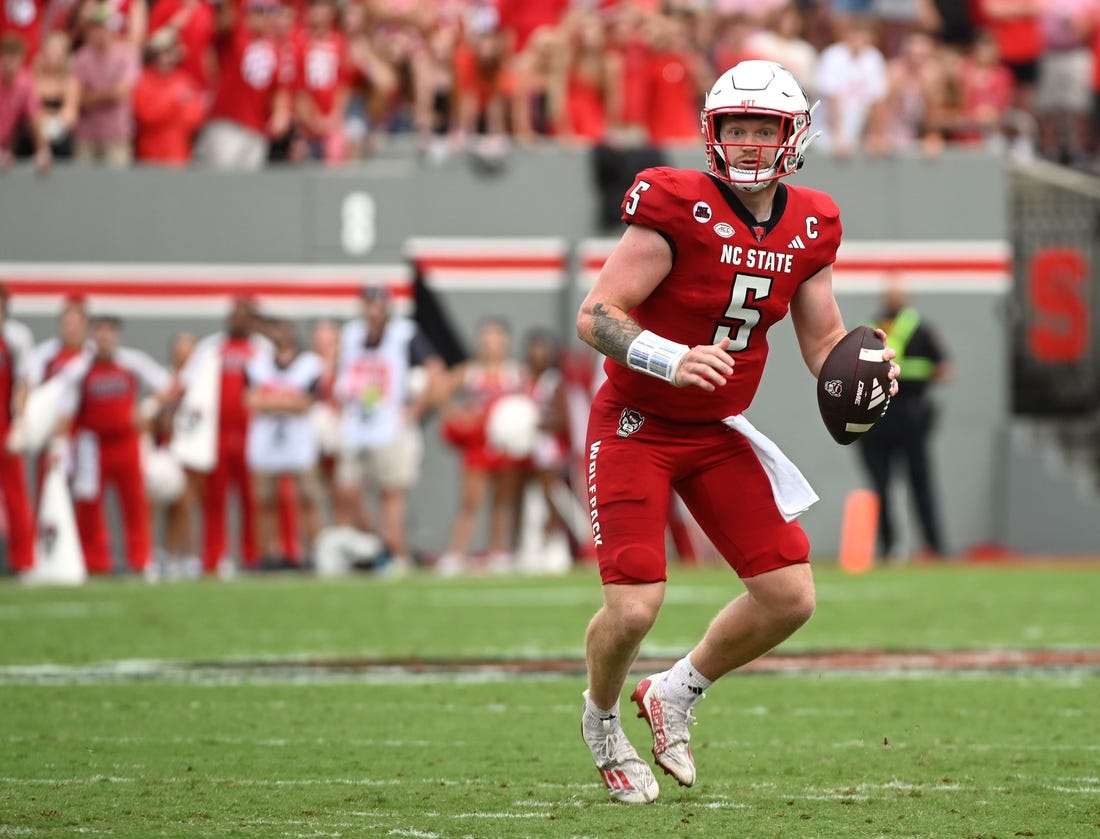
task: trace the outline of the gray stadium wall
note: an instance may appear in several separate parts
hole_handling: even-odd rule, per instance
[[[510,320],[518,337],[532,326],[549,326],[569,338],[586,277],[579,253],[601,235],[590,159],[584,152],[542,148],[515,152],[502,172],[486,175],[460,159],[438,167],[423,166],[409,150],[394,149],[354,167],[249,173],[61,168],[42,178],[23,168],[0,174],[0,275],[14,286],[13,315],[30,325],[39,339],[51,333],[58,293],[79,276],[126,276],[169,287],[182,276],[208,283],[191,298],[128,300],[126,340],[165,360],[169,334],[186,328],[204,333],[217,329],[225,301],[220,284],[242,277],[297,282],[295,295],[270,298],[274,309],[306,316],[355,314],[354,290],[362,279],[407,283],[410,240],[446,245],[470,239],[504,240],[507,248],[561,248],[561,262],[508,282],[506,274],[429,278],[467,342],[481,315],[500,315]],[[956,379],[941,391],[942,418],[934,455],[948,542],[955,551],[998,539],[998,487],[1008,425],[1003,301],[1008,287],[1006,181],[1000,160],[977,153],[951,152],[939,158],[836,161],[813,156],[796,181],[831,192],[842,210],[847,248],[863,258],[916,252],[919,263],[899,273],[885,268],[837,271],[838,298],[850,325],[870,316],[884,282],[898,278],[910,286],[915,302],[941,331],[956,363]],[[819,556],[836,555],[844,496],[864,482],[855,451],[833,445],[818,420],[812,384],[787,323],[775,328],[768,371],[749,417],[797,461],[824,500],[802,518]],[[456,504],[457,462],[431,426],[424,479],[413,495],[412,532],[417,547],[436,552],[445,546]],[[699,167],[701,149],[671,153],[671,163]],[[117,301],[92,293],[91,306],[112,307]],[[953,275],[954,253],[964,255],[961,273]],[[325,298],[309,300],[312,284],[325,290]]]

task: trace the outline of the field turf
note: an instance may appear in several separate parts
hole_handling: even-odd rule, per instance
[[[497,578],[318,581],[289,575],[151,586],[132,580],[98,581],[78,589],[26,589],[9,582],[0,585],[0,837],[98,835],[126,837],[585,837],[738,837],[742,839],[862,837],[1100,839],[1100,623],[1098,566],[894,567],[854,578],[820,568],[818,614],[776,657],[796,662],[789,673],[750,672],[727,677],[700,703],[693,741],[700,781],[688,791],[661,774],[662,795],[654,806],[630,807],[609,803],[579,735],[583,631],[601,596],[591,569],[554,579]],[[727,571],[673,568],[666,607],[642,654],[654,662],[682,654],[740,585]],[[839,670],[810,654],[878,650],[938,653],[887,669]],[[999,670],[950,669],[959,651],[1030,651],[1028,664]],[[647,730],[623,705],[627,731],[644,754]],[[1043,666],[1047,652],[1086,654],[1077,666]]]

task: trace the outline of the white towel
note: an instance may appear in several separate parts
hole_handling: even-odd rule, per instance
[[[777,506],[786,521],[791,522],[817,502],[819,497],[799,470],[774,442],[760,432],[741,414],[724,418],[723,423],[744,436],[750,443],[768,477]]]

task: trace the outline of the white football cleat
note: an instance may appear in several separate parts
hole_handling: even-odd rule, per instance
[[[667,700],[663,690],[667,671],[649,676],[638,684],[630,698],[639,706],[638,717],[645,719],[651,728],[654,740],[653,753],[656,763],[668,774],[674,777],[680,785],[689,787],[694,784],[696,776],[695,762],[689,745],[689,726],[694,725],[696,720],[690,705]]]
[[[659,786],[648,764],[642,760],[627,738],[620,725],[613,725],[612,720],[602,720],[596,726],[582,718],[582,735],[591,752],[597,768],[612,799],[625,803],[636,804],[650,803],[656,799],[659,793]]]

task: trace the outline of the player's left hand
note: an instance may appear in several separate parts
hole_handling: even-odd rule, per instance
[[[712,345],[699,345],[691,348],[677,366],[672,384],[677,387],[695,386],[710,392],[726,384],[727,377],[732,374],[734,362],[727,351],[731,339],[727,337]]]
[[[892,361],[897,355],[896,351],[887,344],[887,334],[880,328],[876,328],[875,333],[882,341],[886,348],[883,353],[883,359],[891,362],[889,374],[888,375],[891,381],[890,390],[890,397],[896,396],[899,391],[899,384],[897,379],[900,374],[901,370],[900,366]]]

